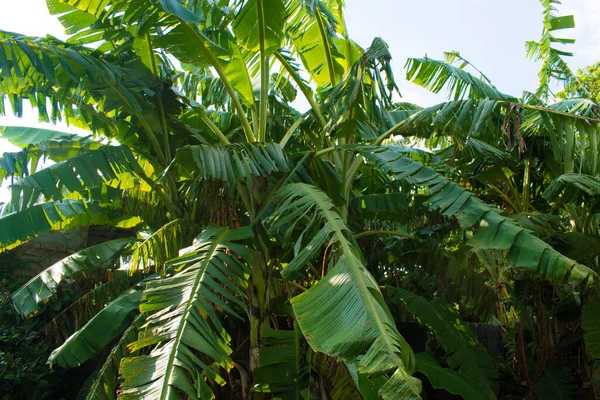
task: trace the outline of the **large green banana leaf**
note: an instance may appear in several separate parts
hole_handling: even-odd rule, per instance
[[[221,38],[220,45],[227,50],[227,57],[218,57],[218,62],[223,68],[225,73],[231,84],[240,96],[245,106],[252,108],[255,104],[254,94],[254,90],[247,64],[244,56],[238,44],[235,39],[229,35],[223,34]]]
[[[334,87],[353,64],[361,57],[362,51],[356,43],[340,34],[344,27],[341,18],[341,4],[336,1],[319,0],[307,2],[288,1],[286,6],[289,17],[286,23],[286,29],[291,38],[292,43],[303,64],[318,88],[327,86]]]
[[[501,211],[481,201],[477,196],[441,175],[434,170],[397,152],[390,148],[367,147],[360,151],[365,158],[399,181],[404,181],[421,188],[426,187],[429,198],[426,204],[431,210],[436,210],[447,216],[456,218],[464,229],[475,228],[475,233],[470,242],[472,246],[488,249],[497,249],[507,252],[511,265],[515,267],[523,267],[536,272],[543,278],[560,281],[565,280],[575,283],[587,280],[592,280],[596,273],[585,266],[564,256],[509,217],[501,215]]]
[[[299,325],[308,342],[314,350],[338,357],[348,363],[358,362],[358,372],[370,375],[380,375],[390,373],[391,377],[380,390],[379,395],[385,399],[420,399],[421,382],[411,376],[414,365],[414,356],[411,348],[398,332],[377,284],[365,267],[358,248],[347,238],[349,231],[328,196],[314,186],[298,183],[285,185],[279,192],[280,203],[272,218],[272,230],[289,229],[288,225],[292,222],[292,227],[305,216],[313,214],[325,223],[326,234],[321,236],[325,239],[332,234],[338,247],[337,259],[324,278],[307,291],[292,299],[292,305]],[[316,246],[322,247],[324,240]]]
[[[301,392],[309,387],[310,365],[306,365],[303,361],[306,355],[306,346],[302,346],[303,340],[302,334],[297,326],[295,330],[275,330],[267,327],[261,331],[261,345],[258,356],[258,367],[254,370],[255,381],[254,392],[277,393],[280,398],[300,399]]]
[[[244,48],[253,52],[264,51],[266,56],[270,55],[279,48],[284,38],[285,8],[282,0],[248,0],[243,6],[236,16],[233,25],[233,31],[237,40],[241,43]]]
[[[65,258],[49,267],[34,277],[14,293],[11,297],[13,305],[17,311],[22,317],[27,317],[40,311],[40,305],[46,302],[56,294],[58,286],[63,279],[68,278],[79,272],[98,269],[102,268],[107,269],[112,267],[115,260],[125,247],[131,243],[132,239],[117,239],[90,247]]]
[[[101,93],[108,97],[118,98],[122,106],[139,115],[141,108],[136,92],[142,84],[137,77],[129,76],[124,80],[124,70],[102,59],[91,56],[92,50],[81,46],[66,45],[53,38],[30,40],[32,39],[13,33],[0,31],[0,63],[3,79],[0,83],[0,92],[4,95],[15,95],[10,97],[13,110],[16,115],[22,116],[24,98],[34,99],[41,119],[49,120],[46,102],[48,96],[54,103],[52,111],[54,119],[59,111],[56,106],[60,104],[69,122],[76,122],[80,125],[109,133],[114,131],[114,121],[105,114],[111,110],[107,103],[104,111],[98,111],[87,103],[91,93],[80,93],[84,97],[73,96],[72,91],[77,92],[83,80],[89,82],[103,82],[108,85]]]
[[[96,202],[66,199],[58,201],[47,202],[30,207],[20,212],[16,212],[0,217],[0,252],[12,249],[27,241],[44,233],[59,230],[66,230],[81,226],[99,225],[109,221],[109,211],[99,206]]]
[[[84,385],[77,398],[88,400],[116,400],[117,396],[119,369],[120,362],[125,356],[129,354],[127,346],[137,339],[139,326],[143,324],[143,315],[138,315],[128,329],[124,332],[119,341],[111,351],[109,355],[96,374],[93,375],[88,378],[89,384]]]
[[[450,367],[459,372],[463,380],[468,381],[472,388],[477,390],[484,399],[492,399],[496,398],[490,387],[498,378],[496,368],[487,352],[482,345],[477,343],[477,339],[460,317],[444,299],[438,298],[428,301],[422,297],[402,289],[394,288],[389,286],[386,288],[392,302],[405,304],[408,311],[412,314],[424,325],[430,329],[438,342],[444,349],[446,353],[446,361]]]
[[[440,61],[424,57],[426,58],[408,58],[406,66],[406,79],[435,93],[439,93],[444,87],[448,88],[448,97],[454,100],[460,100],[465,98],[478,99],[503,100],[516,100],[516,98],[502,93],[494,86],[480,78],[474,76],[462,68]]]
[[[70,143],[76,143],[82,148],[87,148],[92,149],[100,147],[101,143],[90,136],[83,136],[67,132],[47,129],[32,127],[6,126],[1,128],[0,137],[1,138],[16,146],[23,147],[27,147],[34,144],[42,149],[53,143],[63,146]]]
[[[0,157],[0,180],[6,176],[16,176],[20,178],[36,171],[41,160],[49,159],[55,162],[59,162],[88,150],[93,150],[102,146],[101,140],[92,138],[90,134],[86,136],[71,133],[40,128],[13,126],[0,127],[0,138],[5,139],[10,143],[23,149],[20,153],[6,153]]]
[[[116,180],[120,175],[128,175],[143,174],[143,171],[128,148],[124,146],[105,146],[95,150],[91,150],[77,155],[67,160],[49,166],[17,181],[12,187],[12,204],[16,206],[23,203],[28,203],[27,199],[36,198],[41,194],[50,199],[59,200],[63,197],[63,190],[81,193],[87,196],[90,191],[101,187],[111,180]],[[119,189],[128,189],[122,184],[128,180],[119,179],[118,183]],[[20,197],[26,193],[26,198],[21,201]]]
[[[275,172],[288,172],[290,169],[286,155],[278,145],[273,143],[257,143],[255,144],[233,144],[221,146],[209,146],[201,145],[184,147],[178,151],[173,166],[181,169],[181,175],[198,177],[205,180],[214,179],[223,181],[232,185],[238,181],[245,180],[252,176],[261,176],[265,177]]]
[[[52,352],[48,360],[51,365],[58,365],[64,368],[75,368],[93,357],[126,329],[130,325],[137,310],[142,297],[142,288],[131,288],[109,303],[84,326],[70,337],[59,347]]]
[[[417,353],[415,356],[417,361],[415,371],[424,374],[429,380],[432,386],[437,389],[444,389],[452,394],[461,396],[465,400],[484,400],[495,399],[495,396],[490,397],[488,390],[482,391],[464,376],[449,368],[444,368],[430,355],[426,353]]]
[[[179,271],[170,277],[147,283],[139,310],[147,316],[145,328],[141,330],[138,340],[128,347],[133,350],[151,347],[149,355],[125,358],[121,365],[121,372],[124,380],[121,389],[121,399],[179,399],[181,391],[191,398],[211,398],[212,391],[206,381],[224,383],[214,365],[228,370],[233,366],[230,358],[229,337],[220,322],[216,307],[234,316],[238,316],[235,307],[244,305],[239,298],[244,296],[249,272],[244,260],[251,258],[247,248],[232,241],[249,239],[253,233],[247,228],[232,230],[214,226],[210,226],[204,230],[191,247],[183,251],[182,256],[168,263],[169,267]]]

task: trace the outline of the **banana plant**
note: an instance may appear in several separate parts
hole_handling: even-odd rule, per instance
[[[427,384],[470,398],[494,398],[494,363],[482,348],[468,349],[476,342],[463,325],[454,326],[450,303],[421,300],[415,315],[433,331],[448,353],[443,358],[432,352],[416,355],[399,324],[407,318],[387,304],[395,299],[381,286],[407,287],[425,271],[448,283],[438,272],[456,252],[498,254],[515,277],[524,270],[546,282],[569,285],[593,285],[597,267],[568,257],[516,214],[534,211],[540,202],[559,208],[563,191],[593,185],[565,178],[542,194],[532,188],[537,179],[554,179],[556,162],[565,162],[561,173],[597,173],[597,119],[580,103],[546,105],[504,94],[488,82],[449,62],[413,58],[408,64],[407,77],[436,92],[449,86],[452,100],[430,108],[398,102],[389,48],[379,37],[365,50],[348,37],[341,0],[128,1],[48,0],[49,10],[59,18],[69,36],[65,43],[53,38],[32,38],[6,32],[0,33],[0,92],[18,116],[27,99],[47,121],[62,120],[91,132],[86,138],[20,127],[7,128],[1,135],[23,147],[23,155],[0,162],[12,180],[9,212],[0,218],[0,245],[6,251],[45,232],[91,225],[121,226],[127,220],[133,239],[86,249],[53,267],[13,296],[14,305],[23,317],[36,318],[44,303],[61,295],[55,288],[91,268],[131,274],[133,283],[125,288],[106,277],[47,328],[61,326],[63,337],[49,360],[54,366],[75,368],[91,359],[100,367],[82,390],[85,398],[228,398],[237,391],[247,398],[264,398],[266,392],[295,399],[323,396],[346,398],[420,399]],[[488,300],[489,271],[478,261],[470,272]],[[69,328],[65,316],[96,300],[102,305]],[[499,182],[483,174],[504,173],[526,153],[526,164]],[[446,293],[462,312],[466,289]],[[295,110],[293,100],[301,94],[311,107],[306,113]],[[473,367],[459,359],[465,353],[482,362]],[[46,154],[52,163],[38,169],[38,158]],[[98,333],[112,318],[110,333],[100,338]],[[540,165],[533,150],[544,152],[544,173]],[[414,147],[418,139],[435,151]],[[432,294],[406,292],[403,298]],[[493,307],[505,299],[493,297]]]

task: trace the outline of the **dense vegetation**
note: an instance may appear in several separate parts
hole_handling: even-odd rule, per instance
[[[600,102],[600,62],[595,64],[584,69],[579,69],[574,76],[571,76],[567,83],[565,90],[562,91],[557,94],[558,98],[566,99],[570,97],[582,97],[592,99],[597,103]]]
[[[1,135],[24,150],[0,157],[0,177],[11,181],[12,197],[0,216],[0,247],[6,252],[43,233],[95,224],[131,229],[131,237],[108,241],[80,251],[49,267],[3,300],[3,320],[17,321],[17,327],[3,329],[1,371],[6,398],[80,397],[90,399],[268,398],[395,399],[596,398],[595,361],[600,355],[596,291],[600,245],[597,197],[600,193],[598,105],[575,90],[557,102],[552,93],[555,79],[567,85],[575,79],[556,44],[571,42],[555,34],[574,25],[573,18],[556,16],[555,0],[542,0],[544,31],[540,41],[527,43],[530,56],[540,62],[540,87],[519,97],[503,93],[458,53],[447,53],[445,61],[423,58],[407,60],[406,78],[434,92],[447,91],[449,101],[428,108],[399,100],[386,43],[378,38],[365,50],[347,36],[340,0],[46,0],[71,37],[66,42],[0,31],[0,112],[8,101],[15,115],[21,115],[24,100],[35,106],[42,120],[66,122],[91,132],[87,137],[36,128],[7,127]],[[475,332],[485,328],[502,336],[500,347],[476,338]],[[35,380],[48,383],[45,391],[23,392]],[[307,113],[295,109],[297,96],[311,106]],[[11,358],[29,352],[23,363],[9,364]],[[18,365],[31,365],[31,371],[18,376]]]

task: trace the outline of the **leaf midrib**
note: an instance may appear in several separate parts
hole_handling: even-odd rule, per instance
[[[356,262],[356,256],[353,254],[348,242],[342,231],[343,227],[339,221],[339,216],[331,211],[327,204],[323,204],[320,198],[317,196],[315,191],[305,190],[311,198],[313,198],[322,211],[325,218],[330,224],[338,239],[342,246],[344,253],[349,255],[349,263],[352,268],[351,272],[353,276],[352,282],[357,289],[357,292],[362,301],[368,308],[371,318],[375,323],[389,353],[395,361],[399,371],[404,375],[406,375],[404,363],[397,355],[394,350],[393,342],[387,332],[378,312],[371,298],[369,291],[364,282],[364,278],[361,275],[361,265]],[[420,391],[414,385],[410,379],[406,379],[414,392],[418,393]]]
[[[161,400],[167,399],[167,394],[170,387],[170,377],[174,370],[174,363],[178,348],[184,331],[187,325],[187,317],[192,307],[194,296],[202,282],[202,279],[206,272],[206,269],[216,251],[224,237],[229,233],[229,229],[225,229],[212,243],[208,250],[204,259],[201,264],[199,273],[196,278],[184,311],[179,319],[182,321],[179,326],[169,358],[163,381],[161,393]]]

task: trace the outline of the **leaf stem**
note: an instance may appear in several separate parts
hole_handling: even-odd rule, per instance
[[[525,158],[524,163],[523,189],[522,200],[522,205],[523,203],[522,210],[523,212],[527,212],[529,208],[530,187],[531,165],[531,161],[529,158]]]
[[[275,52],[274,55],[284,68],[288,72],[303,94],[309,103],[312,110],[315,114],[322,127],[325,128],[327,124],[327,122],[319,106],[314,99],[312,91],[308,86],[297,73],[291,65],[283,56],[280,52]]]
[[[223,144],[230,144],[230,142],[224,134],[216,124],[211,120],[203,109],[199,107],[192,107],[193,110],[199,115],[203,122],[205,122],[211,130]]]
[[[166,123],[166,120],[163,102],[161,97],[157,95],[156,100],[157,105],[159,110],[159,116],[161,123],[161,127],[163,136],[163,140],[165,155],[165,157],[167,164],[172,160],[169,138],[169,135]],[[148,53],[151,63],[151,67],[155,82],[160,84],[158,74],[158,70],[154,56],[154,52],[151,41],[151,36],[148,31],[145,36],[147,45]]]
[[[520,208],[503,192],[497,187],[493,184],[489,184],[489,187],[495,192],[499,195],[512,207],[515,212],[519,212]]]
[[[263,0],[256,0],[258,19],[258,23],[260,54],[260,68],[261,82],[260,93],[259,128],[257,134],[258,142],[264,142],[266,138],[266,132],[268,105],[269,75],[269,61],[266,53],[265,40],[264,9]]]
[[[186,22],[182,21],[180,22],[185,29],[193,38],[200,49],[207,58],[221,79],[232,101],[240,119],[246,138],[248,142],[256,142],[256,138],[249,123],[243,107],[238,98],[236,92],[223,69],[215,56],[210,51],[205,44],[203,39],[196,29]]]
[[[367,236],[380,235],[389,235],[402,237],[415,240],[419,239],[415,236],[404,232],[389,230],[368,230],[370,231],[365,231],[354,235],[355,240],[356,239]]]
[[[289,140],[295,132],[301,123],[305,120],[305,116],[303,115],[296,119],[296,120],[288,130],[284,136],[281,140],[279,144],[282,149],[284,148]]]

